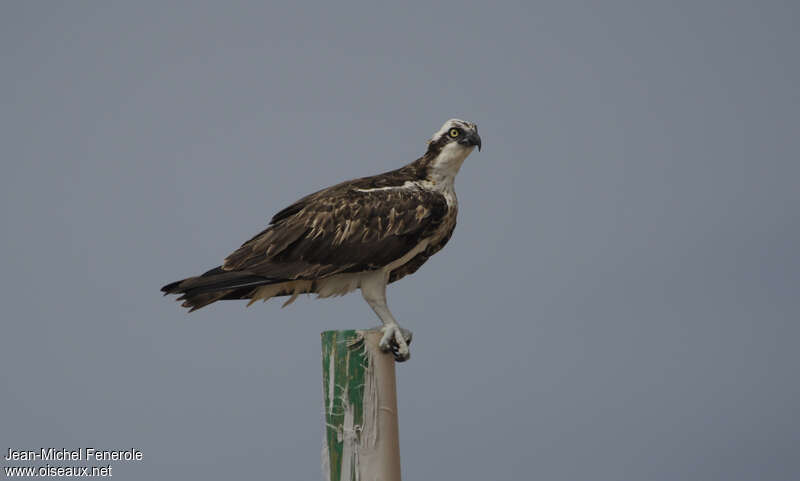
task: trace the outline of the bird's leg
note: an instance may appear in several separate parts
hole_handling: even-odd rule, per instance
[[[388,308],[386,300],[386,286],[388,279],[388,274],[380,270],[363,275],[360,285],[361,291],[364,298],[383,323],[381,330],[383,334],[378,346],[385,351],[391,350],[395,358],[399,363],[408,360],[410,356],[409,348],[412,338],[412,332],[400,327]]]

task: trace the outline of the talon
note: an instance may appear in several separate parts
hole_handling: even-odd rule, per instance
[[[405,354],[401,353],[399,348],[393,346],[392,350],[392,354],[396,362],[403,362],[407,361],[410,357],[410,351],[406,350]]]
[[[411,331],[401,328],[396,324],[386,324],[381,329],[383,335],[379,343],[380,349],[385,352],[391,351],[394,357],[397,362],[404,362],[410,358],[410,354],[408,346],[410,344],[412,337]]]
[[[396,362],[404,362],[410,359],[410,352],[407,351],[405,354],[398,352],[393,351],[393,356]]]

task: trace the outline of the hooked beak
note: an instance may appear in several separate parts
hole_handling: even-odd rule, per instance
[[[481,139],[477,132],[473,132],[466,136],[459,142],[463,145],[470,146],[476,146],[480,152],[482,144]]]

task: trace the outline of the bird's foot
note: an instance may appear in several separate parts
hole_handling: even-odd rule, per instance
[[[402,328],[396,323],[388,323],[381,327],[382,337],[379,343],[380,349],[386,352],[391,351],[394,357],[397,362],[404,362],[410,358],[409,346],[412,340],[412,332],[406,329]]]

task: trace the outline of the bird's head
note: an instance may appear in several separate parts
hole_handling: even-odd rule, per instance
[[[457,119],[450,119],[429,139],[427,153],[423,158],[427,159],[427,176],[432,180],[438,181],[443,180],[452,182],[466,157],[477,147],[480,152],[481,146],[481,139],[477,131],[477,124]]]
[[[477,132],[477,124],[458,119],[450,119],[444,123],[442,127],[433,135],[429,142],[429,149],[434,148],[440,151],[450,144],[454,144],[453,147],[459,147],[463,149],[468,149],[469,153],[477,145],[479,152],[481,148],[481,139]]]

